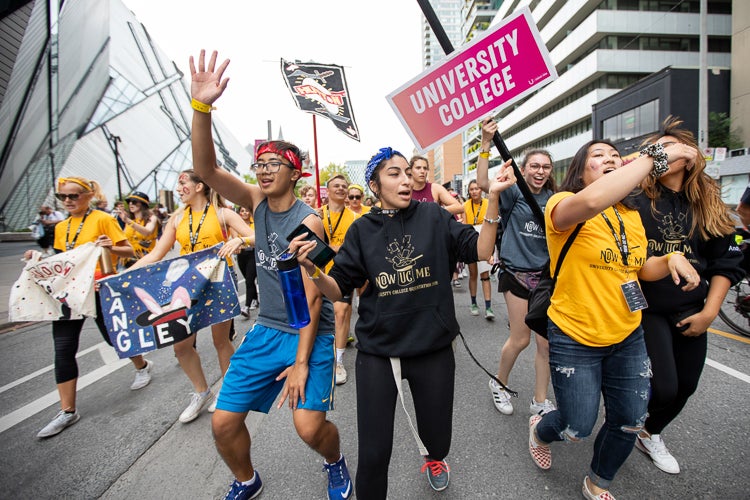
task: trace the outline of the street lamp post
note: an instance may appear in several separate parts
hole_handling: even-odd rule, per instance
[[[118,200],[122,200],[121,182],[120,173],[121,168],[118,148],[118,144],[121,140],[120,136],[112,135],[112,140],[114,147],[114,152],[116,164],[117,189],[118,195]]]

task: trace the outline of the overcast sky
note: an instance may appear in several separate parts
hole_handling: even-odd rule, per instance
[[[317,117],[318,147],[321,165],[352,160],[368,160],[380,147],[391,146],[409,156],[413,148],[413,143],[384,97],[421,72],[421,11],[416,0],[382,0],[365,2],[350,0],[330,0],[323,2],[307,0],[272,1],[206,0],[123,0],[148,31],[155,42],[189,76],[188,57],[197,56],[201,48],[219,51],[219,59],[232,59],[225,76],[230,76],[229,86],[217,103],[216,115],[233,133],[242,145],[267,137],[267,121],[271,119],[274,140],[281,128],[285,139],[313,152],[312,115],[297,108],[281,76],[279,58],[344,65],[355,117],[361,136],[361,143],[349,138],[337,130],[328,119]]]

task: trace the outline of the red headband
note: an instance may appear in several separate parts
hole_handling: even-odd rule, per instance
[[[301,172],[302,177],[307,177],[311,175],[309,172],[302,172],[302,165],[300,159],[293,151],[288,149],[283,151],[278,148],[272,143],[265,143],[260,146],[257,151],[256,158],[257,158],[266,153],[274,153],[288,160],[296,170]]]

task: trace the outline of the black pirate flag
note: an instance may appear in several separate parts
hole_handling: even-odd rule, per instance
[[[281,58],[281,70],[285,81],[297,105],[301,110],[329,118],[339,130],[351,138],[359,141],[360,137],[353,113],[343,67],[336,65],[327,65],[315,63],[302,63],[286,61]]]

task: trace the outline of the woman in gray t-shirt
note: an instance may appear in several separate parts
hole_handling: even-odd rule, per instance
[[[503,293],[507,307],[510,333],[502,348],[497,378],[507,384],[510,372],[519,354],[530,344],[531,332],[524,320],[528,307],[529,292],[537,285],[543,267],[549,258],[544,227],[534,214],[516,184],[501,194],[501,212],[504,228],[500,253],[501,269],[498,280],[498,291]],[[545,150],[536,149],[526,152],[520,167],[525,181],[542,211],[555,190],[554,180],[551,176],[553,165],[550,153]],[[550,379],[548,340],[537,334],[536,343],[534,393],[529,407],[531,414],[543,414],[555,409],[554,404],[546,398]],[[497,411],[507,415],[514,413],[510,395],[490,378],[489,385]],[[482,151],[490,148],[497,125],[493,120],[483,124],[482,139]],[[481,187],[487,180],[477,178]],[[480,155],[479,161],[489,161]]]

